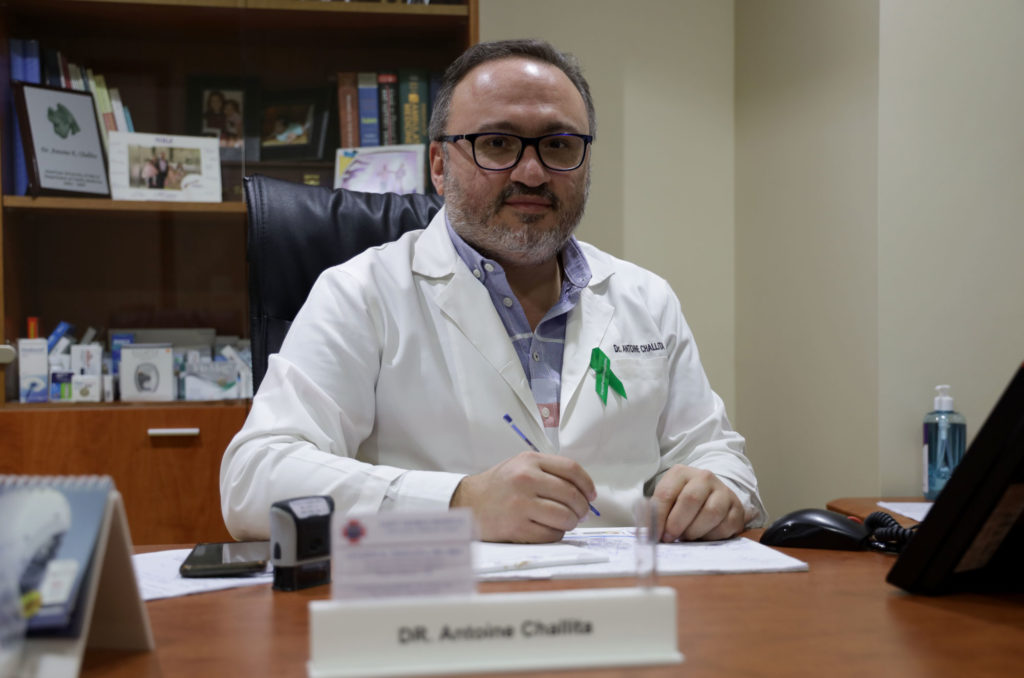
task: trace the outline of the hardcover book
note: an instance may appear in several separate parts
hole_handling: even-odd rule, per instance
[[[103,75],[94,74],[95,93],[101,114],[101,121],[106,131],[118,131],[117,121],[114,115],[113,107],[108,89]]]
[[[338,82],[337,87],[338,105],[339,143],[340,147],[355,147],[360,145],[359,132],[358,74],[354,72],[339,72],[337,76]]]
[[[28,176],[23,144],[18,117],[12,96],[11,103],[11,135],[6,146],[11,149],[8,161],[13,169],[13,195],[26,195],[28,188]],[[16,38],[9,38],[9,47],[10,81],[24,81],[24,40]]]
[[[427,143],[427,107],[429,96],[427,71],[423,69],[399,69],[399,96],[400,142],[406,144]]]
[[[378,87],[380,130],[380,145],[395,145],[399,143],[400,136],[399,131],[398,82],[398,72],[387,71],[378,73],[377,83]]]
[[[360,72],[358,76],[358,93],[360,146],[380,146],[378,86],[377,81],[377,74],[373,72]]]

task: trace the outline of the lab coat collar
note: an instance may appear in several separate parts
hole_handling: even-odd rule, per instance
[[[412,264],[414,274],[443,282],[435,298],[440,308],[503,378],[533,418],[538,431],[543,432],[543,423],[522,367],[486,289],[472,274],[460,259],[448,235],[443,208],[435,216],[415,246]],[[612,274],[611,262],[596,248],[583,246],[592,274],[590,282],[581,292],[579,303],[570,312],[567,322],[562,377],[561,401],[564,407],[580,389],[588,372],[590,350],[601,343],[614,315],[614,307],[604,299],[604,283]],[[547,445],[546,436],[541,435],[538,444]]]

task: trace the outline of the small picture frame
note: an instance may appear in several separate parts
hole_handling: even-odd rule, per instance
[[[424,144],[406,144],[399,145],[347,148],[337,149],[335,156],[334,187],[363,192],[408,194],[413,193],[424,194],[426,169]]]
[[[119,200],[203,202],[222,202],[222,196],[219,147],[218,138],[121,132],[109,132],[110,161],[110,181],[112,197]]]
[[[330,110],[327,100],[328,90],[307,89],[284,92],[264,93],[259,133],[261,160],[291,159],[300,160],[319,160],[325,158]]]
[[[249,160],[257,160],[250,156],[259,133],[259,118],[260,110],[258,81],[252,78],[237,78],[222,76],[193,76],[188,79],[186,101],[187,109],[186,122],[188,135],[197,136],[214,136],[218,138],[223,159],[242,159],[243,155]]]
[[[12,88],[20,123],[21,139],[24,149],[29,181],[29,192],[33,195],[65,195],[99,197],[108,197],[110,193],[103,143],[91,93],[13,81]]]

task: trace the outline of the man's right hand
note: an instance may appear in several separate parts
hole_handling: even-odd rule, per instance
[[[593,481],[578,463],[568,457],[525,451],[481,473],[465,477],[457,487],[450,503],[451,508],[467,506],[472,509],[480,530],[480,538],[485,541],[529,543],[554,542],[560,540],[565,532],[574,528],[589,511],[588,502],[597,498]]]

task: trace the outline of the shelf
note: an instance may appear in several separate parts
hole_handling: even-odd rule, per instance
[[[198,401],[193,400],[157,401],[150,402],[126,401],[94,402],[58,402],[36,403],[22,403],[15,400],[0,404],[0,413],[21,412],[43,412],[61,410],[115,410],[201,407],[206,408],[230,408],[242,405],[248,408],[251,401],[247,399],[234,399],[230,400]]]
[[[252,10],[271,10],[331,12],[340,12],[370,14],[437,16],[468,16],[469,9],[467,4],[458,5],[450,4],[439,5],[390,3],[384,2],[323,2],[319,0],[242,0],[246,8]]]
[[[83,211],[129,212],[140,212],[193,213],[211,215],[244,215],[247,210],[244,202],[199,203],[195,202],[141,201],[127,201],[98,198],[50,197],[13,196],[3,196],[2,203],[4,209],[27,210],[60,210]]]

